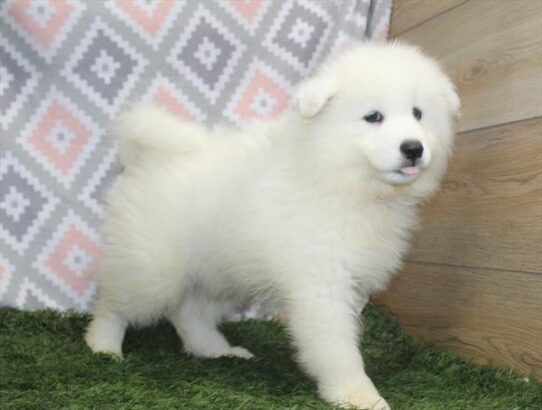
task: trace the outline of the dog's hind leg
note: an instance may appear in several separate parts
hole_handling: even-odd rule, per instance
[[[202,296],[197,295],[186,295],[179,307],[171,312],[168,317],[176,329],[177,333],[182,339],[185,351],[198,357],[207,357],[211,358],[224,356],[237,357],[247,359],[253,358],[253,354],[242,347],[236,346],[232,347],[217,327],[221,320],[222,316],[222,311],[220,305]]]
[[[88,327],[85,336],[85,341],[94,353],[104,353],[119,357],[122,357],[122,344],[127,325],[127,322],[117,314],[100,307],[98,301],[98,306],[93,314],[93,318]]]

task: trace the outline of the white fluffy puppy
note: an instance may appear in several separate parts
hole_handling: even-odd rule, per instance
[[[257,296],[284,313],[301,367],[318,382],[320,395],[329,402],[361,408],[389,409],[365,372],[359,348],[359,313],[373,291],[383,289],[406,251],[411,230],[417,226],[416,204],[435,192],[445,170],[452,143],[452,121],[460,105],[453,86],[434,61],[412,47],[395,43],[386,45],[361,44],[345,52],[298,88],[292,109],[275,121],[252,125],[241,131],[219,128],[212,130],[181,120],[152,106],[138,106],[120,118],[117,128],[124,171],[110,190],[104,232],[103,260],[98,277],[98,301],[85,339],[93,351],[119,355],[127,324],[146,325],[164,316],[173,323],[187,352],[202,357],[234,356],[250,358],[252,353],[241,347],[232,347],[216,327],[224,317]]]

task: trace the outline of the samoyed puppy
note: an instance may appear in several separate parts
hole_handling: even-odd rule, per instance
[[[385,45],[359,44],[341,54],[298,87],[290,110],[274,121],[249,125],[243,130],[220,128],[209,129],[189,123],[150,105],[139,105],[120,117],[116,127],[124,170],[109,192],[103,239],[103,258],[98,277],[98,299],[85,339],[91,350],[120,356],[126,325],[145,326],[164,316],[171,321],[183,342],[184,351],[199,357],[233,356],[247,359],[253,356],[245,347],[231,346],[217,327],[228,316],[255,298],[265,301],[269,309],[282,312],[301,367],[317,382],[321,398],[337,405],[367,409],[389,409],[366,373],[359,345],[360,336],[359,313],[372,293],[384,288],[406,252],[411,231],[418,225],[416,205],[436,192],[451,152],[454,118],[460,103],[452,84],[435,62],[413,47],[395,42]]]

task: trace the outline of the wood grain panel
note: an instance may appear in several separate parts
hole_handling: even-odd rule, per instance
[[[394,37],[403,32],[441,13],[466,1],[467,0],[394,0],[393,5],[390,32],[390,36]]]
[[[509,367],[542,381],[542,275],[536,274],[488,270],[440,265],[408,263],[402,273],[396,276],[387,292],[376,297],[374,302],[385,305],[398,319],[403,329],[419,340],[430,343],[472,359],[477,364],[491,363],[501,367]]]
[[[398,37],[420,46],[430,54],[440,59],[447,71],[451,74],[461,96],[463,115],[459,124],[459,131],[468,130],[530,118],[542,115],[542,0],[518,0],[512,1],[496,0],[494,1],[467,1],[408,31]]]
[[[457,136],[456,148],[440,193],[424,209],[422,231],[417,234],[409,260],[511,270],[542,272],[542,118],[464,133]]]
[[[374,298],[397,316],[403,328],[417,338],[472,359],[477,363],[491,363],[530,374],[542,382],[542,117],[542,0],[476,0],[456,1],[394,0],[390,34],[417,45],[440,60],[457,85],[462,102],[462,111],[455,153],[440,194],[426,207],[423,228],[416,238],[414,248],[402,273],[398,275],[387,292]]]

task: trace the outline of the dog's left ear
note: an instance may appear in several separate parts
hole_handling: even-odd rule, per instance
[[[333,97],[336,93],[338,88],[337,82],[332,78],[321,75],[308,80],[300,84],[295,94],[295,104],[302,117],[307,118],[311,118],[318,114]]]
[[[446,96],[449,108],[452,115],[458,119],[461,115],[461,105],[459,97],[455,86],[450,82],[447,88]]]

